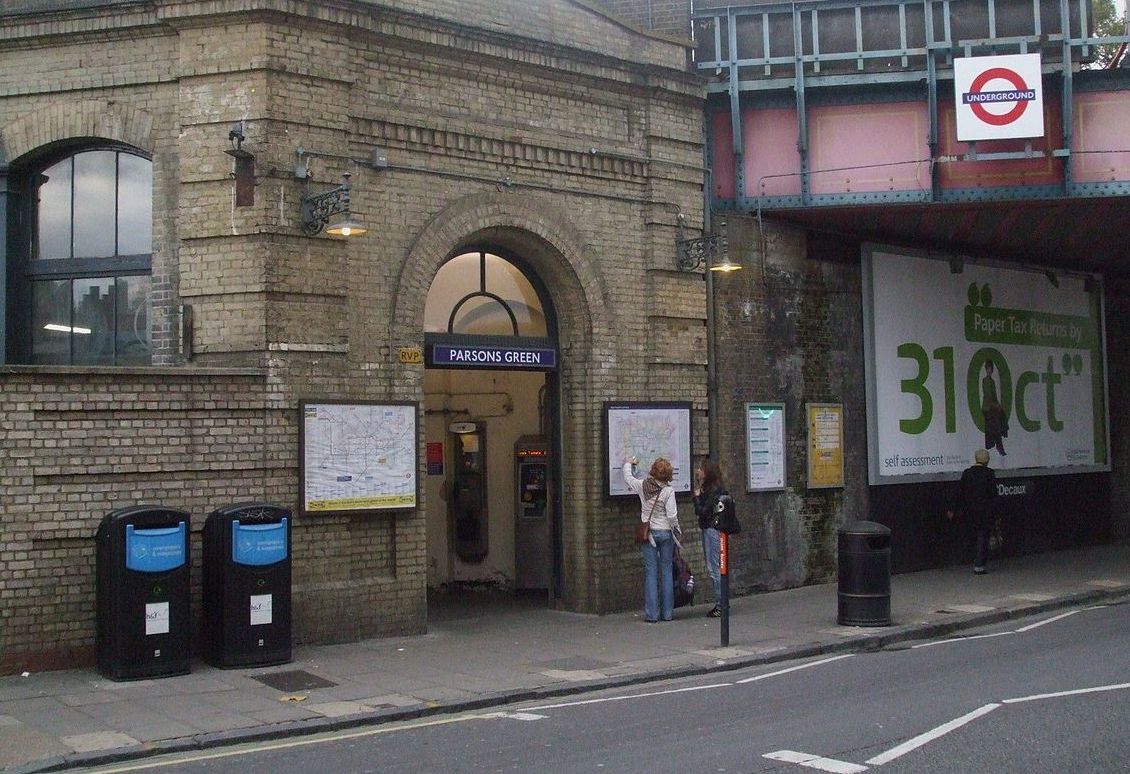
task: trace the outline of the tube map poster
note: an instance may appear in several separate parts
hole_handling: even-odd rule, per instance
[[[623,479],[622,466],[626,458],[636,457],[639,461],[636,477],[644,478],[652,462],[658,457],[665,457],[673,464],[675,473],[671,483],[676,492],[690,492],[692,487],[693,467],[691,444],[691,403],[626,403],[605,405],[607,438],[607,461],[606,478],[609,496],[619,496],[633,494]]]
[[[1101,278],[963,259],[927,257],[892,248],[869,246],[864,253],[864,301],[870,483],[877,484],[948,478],[971,464],[975,449],[989,450],[991,466],[1006,476],[1075,473],[1109,469],[1102,293]]]
[[[306,512],[413,509],[417,501],[417,408],[415,404],[311,402],[302,404],[303,505]]]

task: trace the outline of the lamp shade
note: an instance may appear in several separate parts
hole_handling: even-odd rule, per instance
[[[347,216],[344,220],[335,223],[327,227],[325,230],[327,234],[335,237],[346,238],[354,237],[364,235],[368,231],[367,227]]]
[[[740,270],[742,267],[740,263],[732,262],[728,255],[725,255],[719,264],[713,264],[710,266],[710,270],[716,272],[730,272]]]

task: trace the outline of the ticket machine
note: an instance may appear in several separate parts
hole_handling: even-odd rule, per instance
[[[549,483],[550,465],[550,447],[545,437],[528,435],[519,438],[515,445],[515,473],[516,491],[515,520],[515,589],[520,590],[549,590],[552,566]]]

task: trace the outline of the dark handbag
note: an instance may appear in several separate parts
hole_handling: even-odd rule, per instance
[[[635,543],[640,544],[648,542],[650,527],[650,519],[653,514],[659,500],[659,494],[657,494],[647,521],[640,521],[636,523],[635,532]]]

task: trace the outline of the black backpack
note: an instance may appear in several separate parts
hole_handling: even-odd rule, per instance
[[[741,532],[741,526],[736,514],[736,504],[729,492],[723,491],[719,497],[714,507],[713,522],[712,526],[719,532],[727,534],[737,534]]]

